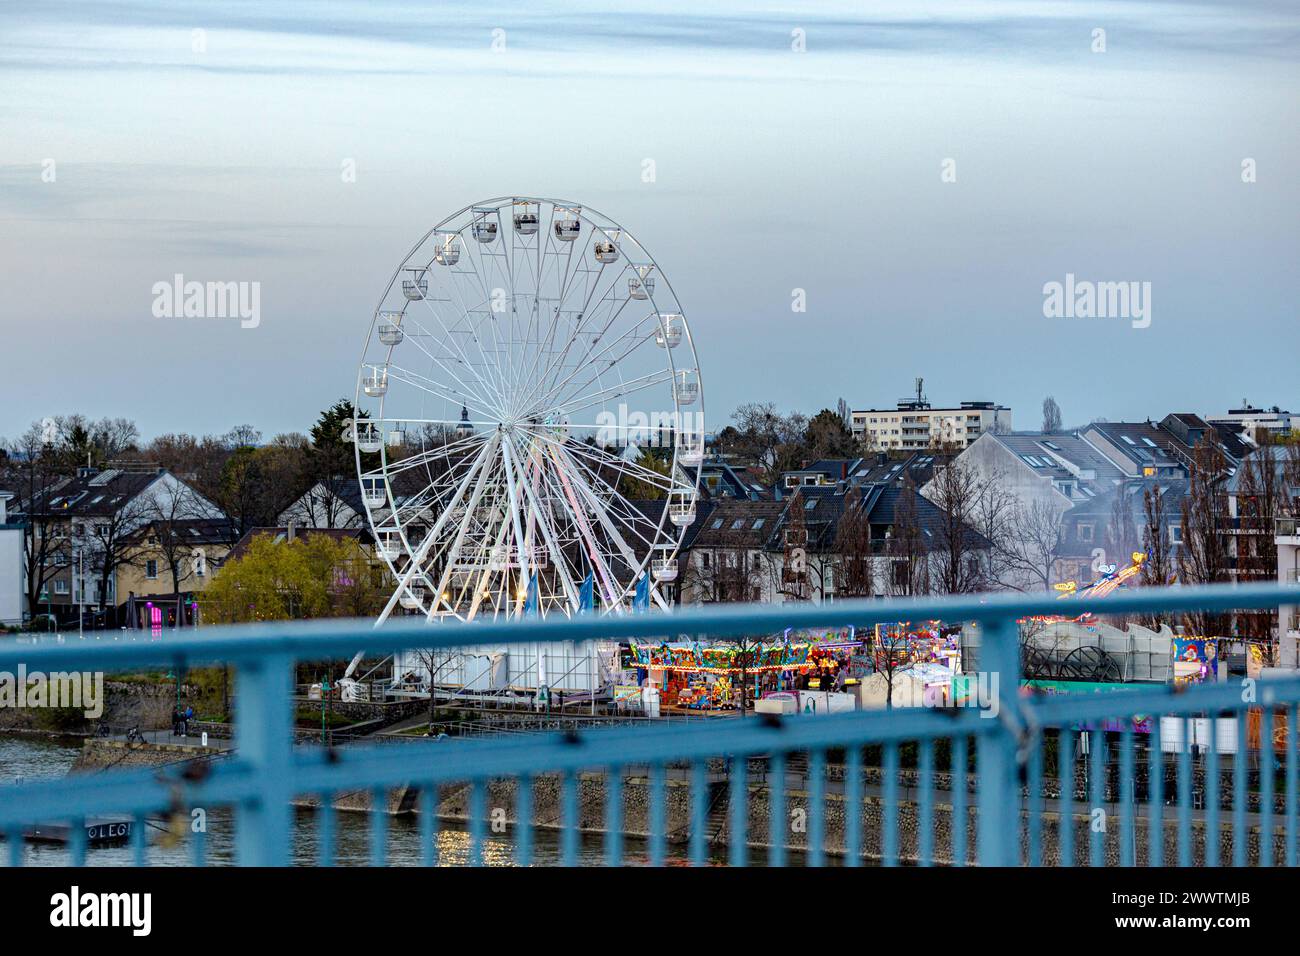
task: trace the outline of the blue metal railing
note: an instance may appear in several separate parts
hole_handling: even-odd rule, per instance
[[[729,863],[744,864],[762,846],[768,863],[824,861],[988,865],[1295,864],[1297,849],[1297,710],[1300,676],[1097,694],[1032,698],[1021,696],[1018,618],[1084,609],[1049,597],[986,595],[961,598],[787,606],[731,606],[672,614],[446,626],[396,621],[376,631],[365,621],[327,621],[208,629],[153,643],[72,642],[64,646],[0,643],[0,671],[116,671],[155,663],[182,669],[222,661],[237,669],[239,709],[233,755],[192,767],[115,770],[15,785],[0,778],[0,824],[10,864],[22,864],[26,829],[55,820],[69,823],[71,862],[86,862],[85,819],[112,814],[133,818],[132,858],[150,862],[149,819],[197,808],[231,810],[235,863],[279,866],[293,861],[294,800],[315,797],[315,863],[333,863],[340,848],[336,797],[362,791],[379,803],[395,788],[414,789],[421,862],[439,863],[439,834],[448,815],[465,818],[469,862],[479,863],[508,803],[513,810],[510,850],[516,863],[534,862],[539,833],[559,828],[557,859],[566,864],[593,857],[579,830],[604,830],[595,856],[607,864],[621,863],[634,839],[647,863],[660,864],[679,843],[696,864],[711,859],[710,839],[725,837]],[[323,748],[292,745],[293,662],[399,650],[524,642],[780,633],[786,627],[831,627],[935,619],[978,624],[982,632],[981,669],[996,678],[996,699],[982,708],[911,708],[832,715],[714,720],[531,736]],[[1300,587],[1145,589],[1111,595],[1097,610],[1113,615],[1266,609],[1300,602]],[[1161,717],[1180,720],[1184,744],[1191,739],[1191,720],[1207,719],[1215,742],[1220,721],[1236,720],[1236,747],[1162,753]],[[369,859],[385,863],[391,823],[384,813],[370,813]],[[208,861],[207,836],[202,831],[185,834],[193,863]],[[1273,747],[1275,718],[1285,722],[1280,753]],[[1087,740],[1087,755],[1075,757],[1077,739]]]

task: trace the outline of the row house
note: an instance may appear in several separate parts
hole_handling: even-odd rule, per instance
[[[197,520],[224,521],[223,511],[183,480],[162,469],[81,469],[74,476],[55,479],[18,504],[15,516],[25,524],[28,580],[42,583],[36,605],[27,609],[30,614],[48,613],[60,623],[75,622],[82,615],[90,626],[116,624],[121,616],[117,608],[128,600],[134,580],[129,573],[152,546],[139,536],[147,526],[175,528],[179,523]]]
[[[870,484],[848,480],[829,485],[802,488],[778,501],[730,500],[716,503],[686,553],[681,602],[690,604],[741,601],[769,603],[802,602],[824,603],[840,598],[912,593],[926,576],[919,566],[933,562],[941,537],[942,516],[938,509],[898,479]],[[972,561],[985,562],[988,542],[972,529],[964,529],[962,543]],[[898,530],[901,521],[915,530],[915,540],[905,549],[899,547]]]

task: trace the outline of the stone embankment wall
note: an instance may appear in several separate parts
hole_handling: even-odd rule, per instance
[[[103,715],[97,720],[86,720],[84,713],[70,709],[0,707],[0,732],[22,733],[27,732],[77,734],[89,733],[98,721],[125,729],[134,726],[142,730],[168,727],[175,701],[175,685],[167,684],[105,680],[104,685]]]
[[[628,776],[623,781],[623,832],[631,836],[649,836],[650,785],[646,777]],[[583,773],[578,780],[578,828],[591,832],[605,831],[605,776],[600,773]],[[691,787],[686,780],[668,779],[665,789],[665,815],[669,842],[685,842],[690,836]],[[558,774],[534,777],[532,823],[536,827],[559,828],[562,823],[562,798]],[[782,816],[786,848],[801,851],[808,849],[809,799],[806,790],[787,790]],[[746,811],[747,846],[769,847],[770,792],[765,785],[752,784],[747,788]],[[830,855],[843,855],[847,849],[845,823],[850,809],[842,794],[824,796],[823,850]],[[953,810],[945,802],[947,794],[934,794],[931,860],[940,865],[953,864]],[[898,852],[902,861],[917,862],[920,854],[919,807],[913,800],[901,799],[896,810]],[[860,805],[863,858],[881,859],[884,807],[880,797],[865,796]],[[497,809],[508,823],[516,823],[517,780],[495,780],[488,785],[486,804],[489,816]],[[439,818],[463,821],[469,817],[470,789],[468,785],[442,787],[438,809]],[[1060,860],[1058,837],[1061,817],[1055,811],[1042,813],[1041,863],[1056,866]],[[1073,817],[1074,863],[1082,866],[1090,862],[1093,817],[1080,810]],[[1119,817],[1112,812],[1101,841],[1104,865],[1118,866],[1121,858]],[[1175,810],[1168,808],[1164,817],[1164,863],[1173,863],[1179,858]],[[978,817],[973,798],[968,803],[965,824],[965,862],[974,863]],[[389,813],[416,811],[419,804],[411,787],[390,792],[386,807]],[[734,808],[728,807],[706,823],[717,845],[727,845]],[[1204,864],[1205,827],[1194,821],[1191,838],[1193,863]],[[369,793],[343,795],[335,804],[340,809],[368,810],[370,805]],[[1148,864],[1148,837],[1144,822],[1137,825],[1136,859],[1139,866]],[[1233,835],[1221,817],[1220,860],[1231,860]],[[1259,860],[1259,830],[1253,827],[1247,835],[1247,860],[1253,864]],[[1283,838],[1279,833],[1274,842],[1274,860],[1280,864],[1284,858]],[[1021,835],[1021,859],[1028,860],[1028,828]]]
[[[221,752],[211,748],[204,748],[196,744],[191,746],[171,744],[131,743],[121,740],[98,738],[87,738],[83,743],[83,748],[72,767],[70,773],[91,772],[115,768],[155,767],[174,764],[195,759],[212,759],[221,756]]]

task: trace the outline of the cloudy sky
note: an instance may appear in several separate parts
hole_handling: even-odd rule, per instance
[[[1298,409],[1297,247],[1300,12],[1292,2],[1093,2],[889,0],[808,4],[661,2],[269,2],[16,2],[0,5],[0,435],[13,436],[35,418],[72,412],[136,418],[145,437],[168,431],[217,432],[247,421],[267,434],[307,428],[321,407],[351,391],[372,311],[395,265],[429,225],[477,199],[518,193],[582,200],[629,226],[661,264],[691,316],[713,425],[742,401],[764,399],[812,413],[844,396],[854,407],[890,405],[922,374],[932,402],[990,398],[1012,406],[1018,427],[1036,427],[1043,395],[1055,394],[1067,423],[1222,410],[1243,400]],[[179,272],[188,279],[260,282],[261,321],[155,318],[151,286]],[[1043,316],[1043,286],[1070,273],[1082,280],[1151,282],[1151,323]],[[792,290],[805,289],[807,312],[791,312]]]

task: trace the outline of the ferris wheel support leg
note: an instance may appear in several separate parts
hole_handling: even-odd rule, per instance
[[[354,673],[363,659],[365,653],[364,650],[357,652],[350,662],[345,671],[343,678],[350,678]]]
[[[502,442],[503,459],[510,505],[509,510],[516,542],[516,550],[519,557],[519,579],[514,598],[515,612],[516,616],[521,616],[528,586],[528,570],[525,564],[524,550],[525,542],[519,517],[519,503],[517,497],[513,467],[510,452],[510,441]],[[539,610],[541,602],[539,596],[538,600]]]
[[[431,600],[426,620],[431,621],[451,577],[468,529],[468,525],[463,523],[448,554],[445,567],[437,588]],[[488,475],[492,469],[484,467],[480,472],[475,488],[466,506],[467,515],[473,513],[481,499]],[[499,432],[485,445],[484,454],[486,455],[496,448],[500,440]],[[444,512],[444,516],[450,513],[450,510]]]
[[[519,484],[528,500],[533,513],[537,516],[540,530],[556,565],[558,579],[564,589],[570,605],[574,610],[581,605],[576,587],[564,570],[564,554],[555,540],[545,513],[539,504],[531,486],[524,479],[522,473],[517,473],[515,477],[520,478]],[[519,468],[517,447],[515,450],[515,467]],[[507,437],[506,442],[513,441]]]

